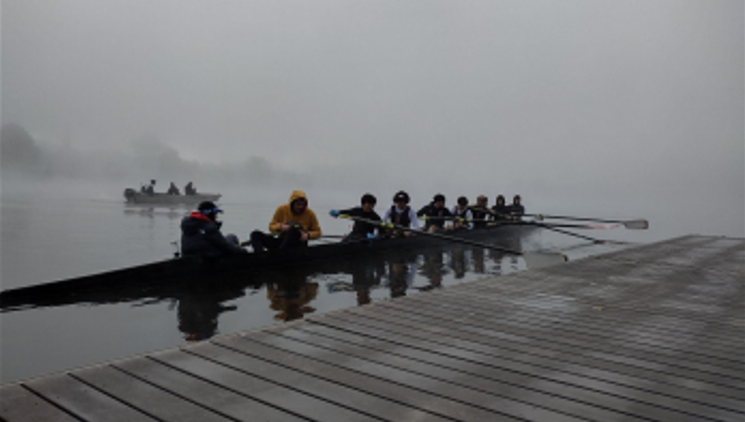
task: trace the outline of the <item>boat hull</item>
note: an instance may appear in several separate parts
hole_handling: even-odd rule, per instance
[[[171,195],[164,193],[158,193],[148,194],[135,191],[134,189],[129,188],[124,191],[124,197],[128,203],[139,204],[166,205],[188,205],[197,204],[204,201],[218,201],[222,195],[218,194],[203,193],[191,195]]]
[[[92,275],[8,290],[0,291],[0,309],[6,311],[32,306],[50,306],[64,297],[93,294],[99,292],[143,286],[147,287],[182,284],[210,284],[223,279],[238,278],[243,274],[275,268],[282,268],[305,265],[325,265],[347,259],[439,247],[453,242],[419,234],[406,238],[387,238],[349,243],[338,243],[315,245],[307,247],[261,253],[251,253],[228,256],[217,259],[204,259],[196,257],[185,257],[168,259],[158,262]],[[503,248],[520,249],[520,240],[536,230],[534,226],[509,226],[477,230],[452,232],[450,236],[474,242],[481,242]]]

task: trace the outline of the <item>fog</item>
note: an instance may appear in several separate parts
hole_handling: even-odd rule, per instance
[[[668,218],[724,219],[727,224],[700,227],[705,233],[745,236],[745,6],[741,0],[515,1],[339,1],[73,0],[3,0],[2,5],[2,124],[20,126],[35,143],[34,162],[20,165],[17,159],[3,159],[3,190],[18,173],[23,180],[104,180],[132,187],[151,178],[218,187],[242,185],[281,189],[283,199],[291,188],[346,192],[351,203],[364,191],[375,190],[384,205],[398,188],[417,193],[422,204],[440,190],[453,199],[458,195],[522,194],[528,204],[539,204],[543,211],[575,209],[575,214],[623,203],[625,213],[641,216],[654,206],[685,210]]]

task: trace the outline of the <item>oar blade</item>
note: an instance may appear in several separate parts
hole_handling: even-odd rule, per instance
[[[534,252],[529,251],[522,253],[528,269],[533,269],[545,267],[560,264],[568,261],[568,257],[565,255],[560,253],[542,252]]]
[[[624,225],[627,229],[640,230],[645,230],[649,228],[649,224],[647,220],[643,219],[638,219],[640,220],[636,220],[628,221],[623,223]]]

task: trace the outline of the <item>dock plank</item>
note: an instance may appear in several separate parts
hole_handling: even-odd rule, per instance
[[[75,371],[75,376],[94,386],[98,389],[148,414],[165,421],[194,422],[225,422],[231,420],[212,411],[181,398],[109,366],[99,366]]]
[[[64,409],[84,421],[121,422],[151,422],[157,420],[145,414],[65,374],[58,374],[46,378],[36,379],[24,384],[30,389],[56,405]]]
[[[78,422],[81,420],[73,417],[19,385],[16,384],[0,387],[0,414],[3,420],[10,422],[42,421],[53,422]]]
[[[206,381],[147,358],[140,358],[117,363],[115,366],[130,374],[199,405],[218,411],[221,415],[241,421],[302,421],[307,419],[281,410],[235,392],[215,385]]]

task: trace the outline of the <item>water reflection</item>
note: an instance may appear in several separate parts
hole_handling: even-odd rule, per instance
[[[276,312],[273,317],[276,320],[286,322],[302,318],[307,314],[315,312],[316,308],[308,305],[317,298],[319,283],[307,281],[309,276],[305,271],[292,271],[282,281],[276,282],[270,282],[265,285],[270,309]]]
[[[178,330],[184,335],[184,339],[188,341],[196,341],[208,339],[218,333],[218,317],[224,312],[238,310],[237,306],[223,303],[245,295],[244,289],[223,289],[217,290],[201,288],[188,287],[176,295],[177,307]]]

